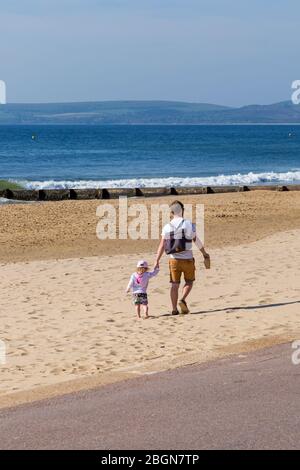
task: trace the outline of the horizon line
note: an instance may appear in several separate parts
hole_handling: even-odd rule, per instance
[[[71,104],[81,104],[104,103],[166,103],[198,105],[207,105],[221,107],[229,109],[239,109],[250,106],[270,106],[285,103],[291,102],[293,104],[291,100],[288,99],[284,100],[267,103],[252,103],[235,106],[233,105],[226,105],[217,103],[213,103],[205,101],[187,101],[181,100],[149,99],[142,100],[142,99],[110,99],[106,100],[97,100],[62,101],[22,102],[6,102],[5,104],[1,104],[0,106],[15,105],[48,105]]]

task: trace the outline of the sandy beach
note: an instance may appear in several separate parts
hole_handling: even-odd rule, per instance
[[[106,201],[92,200],[90,201],[72,201],[25,204],[0,207],[0,261],[9,262],[83,257],[122,254],[129,254],[146,253],[157,249],[157,240],[118,240],[105,240],[99,241],[96,236],[96,227],[99,219],[96,215],[97,206],[108,202],[117,208],[118,201],[114,200]],[[180,200],[185,204],[205,204],[205,242],[209,248],[213,248],[228,246],[234,246],[255,241],[275,233],[300,227],[300,191],[288,192],[262,191],[252,191],[254,192],[201,195],[197,196],[179,196]],[[169,204],[174,200],[174,196],[162,198],[138,198],[128,200],[128,205],[143,203],[149,208],[153,204]]]
[[[191,315],[175,317],[169,316],[169,290],[167,258],[163,258],[160,275],[153,280],[149,289],[151,318],[145,322],[136,320],[129,296],[124,293],[129,276],[134,270],[136,261],[142,256],[153,263],[157,241],[98,241],[95,234],[97,220],[96,211],[99,201],[74,201],[0,207],[0,263],[1,329],[0,338],[7,345],[7,364],[1,366],[0,407],[54,395],[196,362],[201,362],[232,354],[300,338],[299,308],[300,304],[299,279],[300,251],[299,243],[300,227],[300,192],[285,193],[258,191],[256,192],[182,197],[183,202],[205,203],[205,223],[206,245],[212,255],[212,269],[205,272],[200,254],[196,253],[197,282],[190,298]],[[163,202],[170,202],[172,198],[164,198]]]

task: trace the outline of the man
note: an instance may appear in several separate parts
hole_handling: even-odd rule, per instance
[[[179,249],[177,243],[177,248],[170,248],[171,244],[169,243],[168,253],[171,252],[169,262],[171,289],[172,315],[178,315],[179,313],[177,306],[178,302],[178,294],[182,273],[184,276],[185,284],[183,288],[183,295],[179,302],[181,313],[190,313],[186,301],[186,299],[192,289],[195,278],[195,261],[193,256],[192,245],[193,240],[203,255],[204,259],[208,263],[210,258],[199,238],[197,236],[195,226],[191,221],[183,218],[184,214],[184,205],[179,201],[174,201],[170,206],[172,221],[164,226],[162,232],[162,237],[158,248],[155,268],[159,268],[159,263],[162,256],[168,245],[166,241],[172,239],[174,246],[174,239],[185,238],[183,243]]]

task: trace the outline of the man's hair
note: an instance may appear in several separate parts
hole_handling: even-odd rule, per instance
[[[183,215],[184,211],[184,207],[183,203],[177,200],[170,204],[170,209],[172,214],[175,215]]]

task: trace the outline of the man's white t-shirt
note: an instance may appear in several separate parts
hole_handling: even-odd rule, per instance
[[[184,230],[186,238],[193,240],[196,236],[196,229],[195,225],[190,220],[184,219],[181,217],[174,217],[172,221],[164,226],[162,230],[162,238],[166,239],[170,238],[170,233],[174,231],[174,238],[178,237],[179,238],[182,234],[182,230]],[[193,259],[192,242],[186,244],[187,250],[182,252],[176,253],[170,255],[171,258],[180,259]]]

